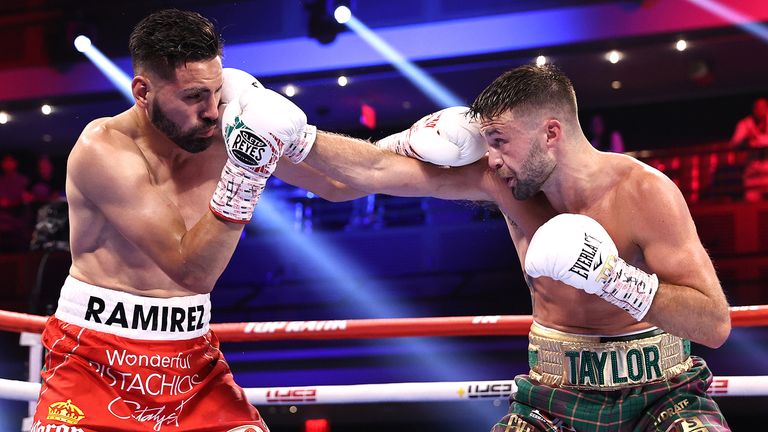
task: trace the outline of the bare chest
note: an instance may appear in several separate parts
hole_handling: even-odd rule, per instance
[[[182,217],[188,230],[208,211],[208,204],[215,189],[220,175],[221,167],[208,163],[191,165],[180,170],[171,171],[166,169],[157,170],[152,177],[153,185],[168,201],[170,205],[174,206]]]
[[[631,214],[626,207],[618,207],[614,203],[603,207],[599,207],[583,213],[599,222],[610,236],[617,248],[620,257],[627,262],[636,266],[643,267],[645,262],[642,251],[635,241],[633,221]]]

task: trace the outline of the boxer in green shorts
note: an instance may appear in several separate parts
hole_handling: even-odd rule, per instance
[[[662,173],[627,155],[601,152],[592,147],[579,126],[575,92],[569,79],[553,65],[541,66],[522,66],[501,75],[476,98],[471,108],[489,147],[488,162],[497,175],[507,180],[515,199],[529,201],[545,198],[557,214],[531,233],[517,228],[513,218],[506,217],[532,293],[534,322],[529,335],[530,374],[517,378],[518,392],[513,398],[508,416],[493,427],[493,431],[730,431],[715,402],[705,394],[712,376],[702,359],[690,356],[690,340],[712,347],[722,346],[731,331],[729,308],[712,263],[700,241],[685,200],[676,185]]]
[[[516,377],[517,390],[512,399],[508,415],[495,425],[492,432],[533,431],[722,431],[729,430],[715,402],[705,393],[713,377],[703,360],[690,354],[690,342],[656,329],[624,337],[602,337],[575,335],[548,329],[534,322],[529,337],[529,352],[530,374]]]

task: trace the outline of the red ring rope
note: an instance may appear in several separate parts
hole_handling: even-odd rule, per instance
[[[252,322],[212,324],[211,326],[221,341],[247,341],[301,339],[338,339],[425,336],[481,336],[504,335],[524,335],[528,333],[532,320],[530,315],[518,316],[483,316],[371,319],[315,321]],[[47,317],[0,310],[0,331],[41,333]],[[764,326],[768,325],[768,305],[730,307],[732,326],[739,327]]]

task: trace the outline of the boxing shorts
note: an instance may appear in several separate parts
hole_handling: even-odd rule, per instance
[[[64,283],[55,315],[48,319],[42,337],[47,352],[42,376],[43,380],[31,432],[176,431],[206,431],[269,432],[259,413],[248,401],[243,390],[236,384],[219,348],[219,341],[209,328],[210,302],[208,294],[169,298],[144,297],[90,285],[70,276]]]
[[[690,369],[692,365],[690,354],[690,342],[657,329],[630,335],[611,337],[571,334],[547,328],[534,322],[529,333],[529,354],[530,378],[547,386],[584,390],[614,390],[643,385],[666,380]]]
[[[511,397],[508,414],[493,426],[492,432],[577,431],[610,432],[622,431],[713,432],[731,431],[717,404],[706,392],[712,381],[712,374],[703,359],[690,355],[690,345],[688,341],[656,329],[620,336],[599,336],[572,334],[550,329],[534,322],[529,333],[529,374],[515,377],[516,390]]]

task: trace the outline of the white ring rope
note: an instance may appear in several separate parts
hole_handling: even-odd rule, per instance
[[[24,381],[9,380],[0,378],[0,399],[16,400],[23,401],[33,401],[37,400],[40,389],[40,384]]]
[[[254,388],[244,388],[248,401],[257,406],[272,405],[350,404],[355,403],[420,402],[435,402],[472,400],[505,399],[517,389],[513,380],[493,381],[435,382],[420,382],[344,385]],[[760,376],[716,376],[707,393],[713,396],[768,396],[768,375]],[[0,399],[27,401],[36,401],[41,384],[0,378]]]

